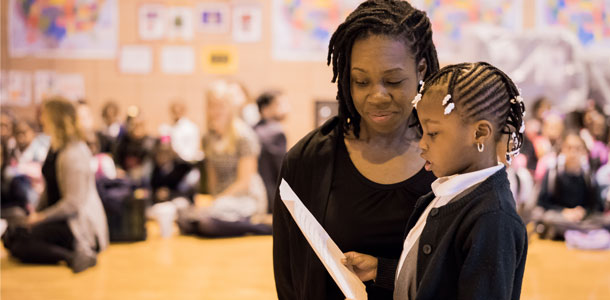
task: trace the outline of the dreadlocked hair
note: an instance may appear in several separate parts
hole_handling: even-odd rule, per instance
[[[329,45],[327,64],[333,66],[333,83],[337,82],[338,90],[336,99],[339,103],[338,115],[345,133],[350,131],[359,138],[361,116],[357,112],[352,99],[350,87],[351,83],[350,68],[352,47],[356,40],[372,35],[385,35],[402,39],[413,54],[416,62],[425,59],[427,68],[424,80],[439,69],[439,65],[436,50],[432,40],[431,23],[425,12],[418,10],[405,1],[391,0],[370,0],[362,3],[355,9],[337,29],[332,36]]]
[[[447,94],[451,95],[451,99],[457,107],[456,111],[464,118],[468,120],[479,120],[484,119],[489,121],[499,129],[496,133],[495,138],[497,142],[503,134],[509,134],[507,152],[512,155],[518,153],[523,141],[525,107],[518,89],[508,75],[490,64],[483,62],[476,63],[466,63],[451,65],[444,67],[425,82],[422,94],[434,86],[440,84],[447,86]]]

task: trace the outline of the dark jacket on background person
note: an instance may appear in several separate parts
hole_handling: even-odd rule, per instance
[[[538,205],[542,207],[546,210],[555,210],[560,211],[565,208],[574,208],[581,205],[589,214],[597,212],[599,213],[603,212],[603,202],[600,197],[599,189],[592,176],[581,174],[571,174],[564,172],[558,172],[556,168],[552,168],[546,173],[541,185],[541,189],[538,198]]]
[[[177,197],[184,197],[192,201],[194,196],[195,190],[189,187],[183,182],[192,169],[192,166],[178,157],[171,162],[171,166],[168,168],[155,164],[152,172],[150,185],[153,193],[153,202],[162,202],[161,199],[157,199],[156,196],[157,191],[161,188],[167,188],[170,192],[168,200],[171,200]]]
[[[268,206],[270,212],[273,207],[273,201],[275,194],[275,189],[277,185],[281,167],[282,161],[287,149],[287,141],[282,127],[280,123],[275,121],[261,120],[254,126],[254,130],[258,137],[261,144],[261,152],[258,159],[258,171],[262,178],[266,189],[268,200]]]

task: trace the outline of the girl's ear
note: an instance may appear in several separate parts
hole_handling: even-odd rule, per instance
[[[424,80],[425,75],[427,70],[427,63],[425,58],[422,58],[417,64],[417,71],[418,81],[420,80]]]
[[[488,121],[486,120],[481,120],[476,122],[473,126],[475,130],[474,137],[474,143],[477,144],[487,144],[488,141],[493,141],[494,139],[493,125]]]

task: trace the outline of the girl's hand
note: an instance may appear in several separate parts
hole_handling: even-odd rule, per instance
[[[342,260],[342,263],[356,274],[360,280],[364,282],[376,279],[377,271],[378,259],[372,256],[352,251],[344,254],[346,258]]]

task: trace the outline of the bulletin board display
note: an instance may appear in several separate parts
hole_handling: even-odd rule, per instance
[[[545,28],[551,26],[561,26],[567,28],[575,34],[582,45],[586,47],[593,46],[610,46],[610,0],[539,0],[536,2],[537,20],[536,24],[538,28]]]
[[[453,55],[457,52],[465,32],[471,26],[477,24],[491,25],[501,27],[511,31],[522,31],[524,20],[523,14],[524,10],[523,4],[523,0],[416,0],[412,2],[414,6],[426,12],[432,23],[433,39],[441,61],[449,61],[460,60]]]
[[[46,1],[40,0],[9,0],[9,33],[10,55],[16,57],[31,55],[40,57],[79,58],[114,58],[118,39],[118,13],[117,0],[93,0],[87,1],[65,0]]]

